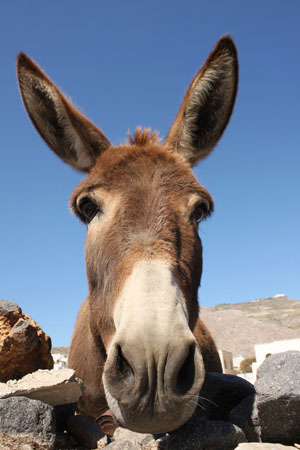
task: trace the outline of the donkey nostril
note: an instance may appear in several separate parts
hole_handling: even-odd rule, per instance
[[[132,368],[127,360],[124,356],[122,350],[120,346],[118,346],[117,349],[116,366],[119,374],[122,377],[125,382],[125,379],[128,383],[132,384],[134,381],[134,372]]]
[[[179,394],[184,395],[193,387],[195,379],[195,344],[192,344],[189,349],[189,352],[184,362],[177,375],[176,386],[176,390]]]

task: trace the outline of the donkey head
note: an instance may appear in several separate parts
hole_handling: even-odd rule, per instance
[[[163,144],[153,132],[138,129],[126,144],[114,147],[104,134],[75,108],[32,60],[24,54],[19,54],[17,67],[20,89],[26,109],[37,130],[53,151],[64,161],[73,167],[88,174],[71,195],[71,209],[87,226],[87,236],[85,248],[89,293],[84,313],[79,316],[81,334],[73,342],[83,341],[90,335],[94,347],[102,351],[104,368],[93,367],[87,341],[75,366],[86,385],[86,391],[104,389],[107,402],[115,418],[121,425],[136,430],[156,433],[177,428],[191,416],[195,408],[205,373],[201,349],[195,336],[198,317],[197,293],[202,271],[202,246],[197,231],[198,223],[212,213],[213,201],[207,190],[197,183],[190,167],[208,155],[220,138],[231,116],[237,89],[238,68],[236,49],[230,37],[226,36],[220,40],[190,85],[176,118]],[[95,374],[93,382],[90,373],[93,369]]]

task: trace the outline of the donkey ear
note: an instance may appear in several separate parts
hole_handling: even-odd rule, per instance
[[[17,73],[20,90],[25,107],[34,125],[41,136],[49,146],[62,160],[80,171],[87,172],[91,169],[100,153],[110,146],[110,142],[100,130],[74,107],[44,73],[34,61],[24,54],[20,53],[17,59]]]
[[[230,118],[233,108],[237,90],[238,78],[238,61],[236,48],[230,36],[226,36],[220,39],[206,61],[193,80],[186,94],[181,107],[172,126],[165,140],[164,147],[171,151],[176,151],[182,154],[188,163],[193,165],[208,155],[217,143],[226,127]]]

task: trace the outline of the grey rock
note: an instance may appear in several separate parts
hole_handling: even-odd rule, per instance
[[[237,376],[211,372],[206,374],[205,381],[200,393],[199,402],[200,406],[202,409],[202,415],[204,414],[213,419],[217,419],[228,420],[229,415],[231,410],[239,404],[242,400],[250,395],[256,393],[253,385],[247,381]],[[201,415],[199,408],[198,408],[197,413]]]
[[[5,383],[0,383],[0,398],[4,398],[12,396],[22,396],[42,401],[53,406],[58,405],[62,405],[70,403],[77,402],[81,394],[81,381],[76,378],[74,370],[69,368],[58,370],[38,370],[32,373],[26,375],[19,380],[10,380]]]
[[[263,363],[259,368],[257,374],[257,379],[255,385],[256,392],[261,395],[268,395],[269,397],[280,396],[300,396],[300,351],[291,350],[286,352],[274,354],[267,357]]]
[[[205,417],[195,418],[176,431],[171,433],[166,450],[234,450],[239,443],[247,441],[243,431],[235,425],[225,421],[219,420],[211,420]]]
[[[152,441],[146,442],[148,443],[141,446],[142,450],[158,450],[158,444],[156,440],[154,439],[150,440]]]
[[[154,439],[142,445],[142,450],[167,450],[168,446],[169,435],[164,435],[164,436],[160,438]]]
[[[97,448],[99,441],[104,437],[104,433],[100,429],[95,420],[83,415],[76,415],[69,418],[67,422],[68,429],[77,441],[83,445],[89,448]]]
[[[0,432],[8,436],[13,436],[28,437],[35,443],[43,445],[47,448],[51,449],[54,448],[55,440],[55,419],[53,407],[45,404],[37,400],[34,400],[23,397],[12,397],[4,399],[0,399]]]
[[[154,439],[154,436],[151,434],[138,433],[121,427],[118,427],[114,433],[113,438],[114,441],[127,440],[135,444],[144,445],[148,443]]]
[[[141,446],[138,444],[132,443],[131,441],[127,440],[118,440],[111,443],[105,447],[105,450],[107,449],[110,450],[141,450]]]
[[[296,447],[286,446],[280,444],[270,443],[240,443],[236,449],[237,450],[295,450]]]
[[[8,312],[14,312],[21,313],[21,308],[14,302],[0,299],[0,314]]]
[[[260,431],[256,394],[252,394],[240,402],[230,413],[229,417],[229,421],[234,424],[241,428],[244,432],[246,437],[249,442],[261,442],[261,429]]]
[[[257,403],[258,413],[261,430],[261,436],[263,442],[279,443],[288,445],[292,445],[300,440],[300,352],[296,351],[287,351],[289,352],[280,353],[269,356],[259,368],[255,385],[257,396]]]

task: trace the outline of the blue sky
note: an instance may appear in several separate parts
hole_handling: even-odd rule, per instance
[[[219,303],[244,301],[283,293],[300,300],[300,210],[299,206],[300,186],[300,0],[254,0],[246,3],[239,0],[131,1],[86,1],[70,0],[46,2],[29,0],[3,2],[0,7],[1,101],[1,121],[0,184],[1,206],[0,234],[1,238],[0,297],[17,302],[26,314],[30,314],[52,338],[54,345],[65,345],[69,343],[78,309],[87,293],[84,259],[85,228],[68,210],[68,197],[82,177],[59,160],[46,146],[35,131],[26,115],[18,93],[15,74],[15,56],[21,50],[28,53],[71,98],[80,109],[101,128],[114,144],[124,141],[128,129],[133,130],[137,125],[150,126],[166,136],[188,85],[221,35],[230,32],[239,50],[240,70],[240,85],[234,113],[229,126],[215,151],[194,170],[198,179],[212,194],[215,200],[215,214],[199,228],[204,250],[204,268],[199,298],[201,304],[209,306]]]

